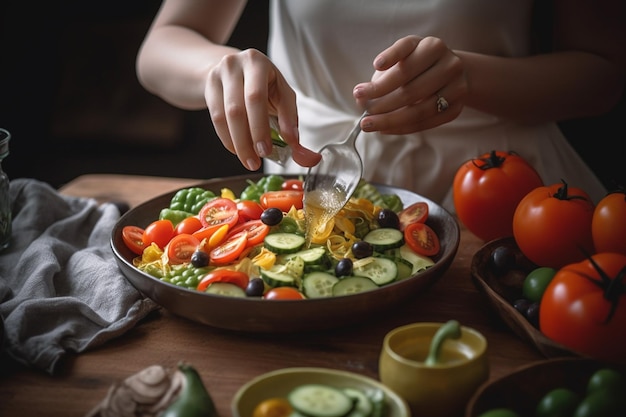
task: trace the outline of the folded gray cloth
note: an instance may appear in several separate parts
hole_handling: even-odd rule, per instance
[[[157,306],[150,300],[143,297],[123,276],[116,263],[110,244],[111,232],[121,213],[114,204],[99,204],[93,199],[63,196],[46,183],[31,179],[16,179],[9,183],[13,217],[12,245],[0,254],[0,314],[4,322],[4,349],[15,360],[53,374],[60,358],[69,351],[80,352],[100,345],[126,332]]]

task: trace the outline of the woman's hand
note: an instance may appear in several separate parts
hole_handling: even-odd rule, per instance
[[[319,162],[320,155],[305,148],[299,143],[297,110],[295,93],[287,83],[280,72],[264,54],[253,48],[236,53],[227,55],[209,72],[205,87],[205,97],[208,109],[217,134],[225,147],[232,153],[237,155],[244,166],[250,170],[257,170],[261,164],[260,157],[268,156],[272,151],[269,122],[270,115],[278,115],[281,135],[291,148],[294,161],[302,166],[313,166]]]
[[[361,126],[364,131],[379,131],[386,134],[406,134],[432,128],[455,119],[461,113],[468,90],[463,61],[448,48],[440,39],[432,37],[421,38],[416,36],[408,36],[397,41],[390,47],[379,54],[374,61],[375,72],[371,81],[359,84],[354,88],[353,93],[357,103],[368,111],[369,115],[363,119]]]

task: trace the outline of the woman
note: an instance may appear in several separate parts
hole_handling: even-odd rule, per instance
[[[302,172],[319,161],[317,151],[325,144],[343,138],[364,109],[370,114],[360,122],[363,132],[356,143],[364,163],[365,179],[409,189],[451,208],[451,186],[455,171],[466,160],[492,150],[514,150],[535,166],[547,185],[564,180],[587,191],[597,202],[606,190],[565,139],[556,125],[558,121],[601,114],[611,109],[621,97],[624,81],[624,5],[618,0],[593,3],[589,0],[554,0],[552,14],[540,19],[552,19],[554,48],[550,53],[536,54],[533,48],[533,1],[463,0],[318,0],[314,2],[271,0],[268,57],[255,50],[240,51],[225,45],[245,5],[245,1],[193,0],[165,0],[137,56],[138,77],[145,88],[172,104],[187,109],[207,108],[223,145],[238,156],[244,166],[255,171],[271,150],[268,117],[277,114],[281,133],[293,149],[293,160],[284,168],[272,163],[265,164],[266,172]]]

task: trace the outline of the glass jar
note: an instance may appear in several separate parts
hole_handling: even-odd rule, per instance
[[[2,169],[1,162],[9,153],[9,143],[11,136],[7,130],[0,128],[0,250],[3,250],[9,246],[12,230],[12,220],[11,205],[9,191],[9,179],[5,172]]]

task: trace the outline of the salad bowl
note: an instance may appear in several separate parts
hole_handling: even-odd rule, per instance
[[[340,296],[299,300],[267,300],[256,297],[246,297],[240,298],[206,293],[177,286],[158,279],[140,270],[133,265],[133,259],[137,256],[124,244],[121,230],[129,224],[144,228],[159,217],[160,210],[167,207],[175,192],[165,193],[133,208],[120,217],[112,232],[111,247],[119,267],[126,278],[139,292],[170,312],[184,318],[218,328],[244,332],[289,333],[323,330],[345,326],[381,315],[381,312],[392,309],[415,298],[439,278],[449,267],[457,252],[460,236],[459,226],[454,217],[439,205],[415,193],[392,187],[373,184],[382,194],[396,193],[400,198],[405,207],[417,201],[425,201],[429,207],[427,223],[440,238],[440,252],[433,257],[434,265],[408,278],[365,292]],[[224,178],[218,178],[200,182],[196,186],[215,191],[228,187],[238,196],[251,181],[256,181],[263,177],[262,173]],[[298,177],[283,175],[284,179]]]

